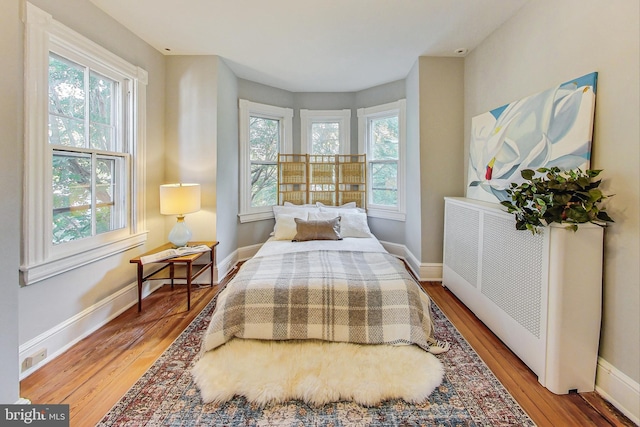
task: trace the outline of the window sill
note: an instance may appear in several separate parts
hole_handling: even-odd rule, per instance
[[[125,251],[132,248],[143,244],[147,238],[147,232],[142,232],[128,237],[74,254],[33,265],[21,266],[20,269],[21,274],[20,281],[20,286],[27,286],[55,276],[74,269]]]
[[[251,213],[244,213],[238,214],[241,223],[253,222],[268,219],[274,219],[273,210],[268,210],[270,211]]]
[[[406,218],[406,213],[402,212],[383,209],[379,209],[367,207],[367,215],[368,217],[384,219],[405,222]]]

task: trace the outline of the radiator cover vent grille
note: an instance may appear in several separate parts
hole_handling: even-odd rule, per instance
[[[542,270],[544,243],[543,237],[539,234],[532,236],[530,232],[519,231],[514,228],[512,220],[492,215],[484,215],[483,225],[484,229],[482,247],[482,265],[481,292],[521,325],[538,338],[540,338],[541,296],[543,283]]]
[[[466,208],[455,204],[447,205],[445,236],[448,236],[445,248],[444,257],[444,263],[463,278],[470,284],[475,287],[478,275],[478,255],[479,211]]]

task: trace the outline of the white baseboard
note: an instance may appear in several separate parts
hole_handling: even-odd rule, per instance
[[[245,260],[252,258],[258,251],[262,246],[262,244],[254,244],[256,245],[247,246],[240,248],[238,248],[237,252],[238,256],[238,260],[244,261]]]
[[[406,246],[399,244],[384,241],[380,241],[381,245],[391,254],[403,259],[406,259],[409,264],[409,260],[407,258],[407,254],[409,254],[409,252],[406,247]],[[414,258],[411,253],[411,258],[416,259]]]
[[[419,277],[421,281],[442,281],[443,269],[443,263],[422,263],[420,266],[420,272]]]
[[[137,304],[138,299],[137,290],[137,282],[134,282],[115,293],[93,305],[72,317],[19,346],[19,362],[20,380],[24,379],[78,342],[109,322],[133,305]],[[41,362],[23,371],[22,367],[25,359],[43,348],[47,350],[47,357]],[[143,298],[162,286],[163,281],[148,282],[143,285]]]
[[[442,263],[421,263],[406,246],[394,243],[386,242],[381,242],[384,248],[390,253],[404,260],[407,264],[415,276],[421,281],[442,281]]]
[[[217,262],[216,273],[215,271],[214,277],[217,277],[217,281],[218,283],[234,268],[238,261],[238,250],[236,250],[223,259]]]
[[[636,382],[599,356],[596,374],[596,390],[602,397],[608,401],[636,424],[640,426],[640,384]]]

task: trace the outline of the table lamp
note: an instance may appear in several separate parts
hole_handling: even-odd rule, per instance
[[[178,183],[176,184],[166,184],[160,186],[160,212],[164,215],[177,215],[177,222],[170,232],[168,236],[169,241],[177,247],[181,247],[185,246],[191,238],[192,234],[184,220],[184,215],[199,211],[201,206],[201,193],[200,184],[194,184]]]

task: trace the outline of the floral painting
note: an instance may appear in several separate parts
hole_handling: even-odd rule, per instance
[[[506,190],[512,182],[522,184],[521,170],[556,166],[562,169],[589,168],[595,103],[597,74],[595,72],[562,84],[545,91],[522,99],[477,116],[472,119],[471,137],[469,155],[467,198],[495,202],[509,199]]]

